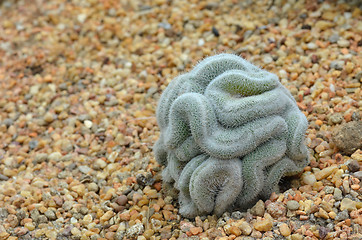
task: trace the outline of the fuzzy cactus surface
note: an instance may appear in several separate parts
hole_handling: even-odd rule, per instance
[[[232,54],[220,54],[206,58],[188,73],[176,77],[165,90],[160,98],[156,114],[161,136],[154,146],[155,159],[164,167],[162,180],[175,188],[179,191],[180,214],[186,217],[192,218],[198,215],[213,214],[220,215],[227,211],[249,208],[260,198],[267,199],[273,191],[277,191],[279,182],[282,177],[297,174],[308,164],[308,153],[304,142],[305,134],[308,124],[306,117],[298,108],[294,99],[287,89],[280,83],[277,76],[255,66],[242,58]]]

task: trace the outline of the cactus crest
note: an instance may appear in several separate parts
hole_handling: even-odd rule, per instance
[[[294,99],[289,92],[279,81],[277,76],[257,67],[240,57],[230,54],[221,54],[205,58],[190,72],[177,77],[171,82],[162,95],[159,102],[156,115],[161,134],[154,147],[155,159],[165,167],[162,180],[172,184],[179,192],[180,212],[183,216],[192,218],[198,215],[213,214],[220,215],[227,210],[245,209],[251,206],[260,198],[268,198],[272,192],[276,190],[281,177],[293,175],[303,170],[308,162],[307,148],[304,144],[304,136],[308,125],[306,117],[298,108]]]

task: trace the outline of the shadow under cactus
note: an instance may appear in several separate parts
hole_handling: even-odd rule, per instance
[[[228,210],[245,209],[251,206],[260,198],[268,198],[272,192],[277,191],[280,178],[295,175],[308,164],[307,149],[304,143],[304,135],[308,124],[305,116],[299,110],[294,99],[285,87],[281,85],[276,75],[258,68],[240,57],[230,54],[222,54],[206,58],[190,72],[179,76],[172,81],[162,95],[157,108],[157,119],[162,134],[154,147],[155,157],[160,164],[165,166],[163,173],[163,182],[179,191],[180,214],[188,218],[212,213],[219,215]]]

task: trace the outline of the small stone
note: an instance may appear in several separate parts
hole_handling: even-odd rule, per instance
[[[35,225],[31,222],[28,222],[24,224],[24,227],[28,229],[29,231],[33,231],[35,229]]]
[[[328,228],[321,226],[319,229],[319,237],[320,239],[324,239],[327,235],[330,230]]]
[[[317,180],[325,179],[326,178],[330,175],[336,170],[339,168],[336,166],[333,166],[325,168],[320,171],[315,173],[315,176]]]
[[[329,219],[329,215],[328,214],[323,208],[320,208],[318,214],[320,217],[325,219]]]
[[[337,43],[338,39],[339,41],[340,36],[337,34],[333,34],[327,39],[332,43]]]
[[[350,212],[350,211],[358,209],[356,207],[356,202],[348,198],[344,198],[341,202],[340,209],[342,211],[346,209],[347,210]]]
[[[54,118],[52,113],[48,112],[44,115],[44,118],[45,122],[50,123],[54,121]]]
[[[278,218],[282,217],[286,215],[286,209],[284,205],[280,202],[273,202],[267,205],[267,212],[274,218]]]
[[[359,149],[351,155],[351,157],[354,161],[355,160],[359,162],[362,162],[362,150]]]
[[[260,219],[255,222],[254,226],[255,230],[260,231],[270,231],[272,228],[272,221],[268,218],[264,218],[266,219]]]
[[[85,120],[84,123],[85,127],[89,129],[91,128],[93,124],[92,121],[88,120]]]
[[[153,237],[154,233],[154,230],[150,229],[149,229],[145,230],[145,232],[143,234],[144,237],[146,237],[146,239],[150,239],[152,235]]]
[[[93,218],[91,214],[88,214],[84,216],[83,219],[83,223],[86,225],[90,224],[93,220]]]
[[[77,17],[77,19],[80,23],[84,23],[87,17],[87,15],[83,13],[81,15],[80,13]]]
[[[316,178],[315,175],[310,172],[306,172],[302,174],[302,181],[306,184],[312,186],[314,186],[312,185],[316,182]]]
[[[80,236],[81,235],[81,231],[76,227],[73,227],[71,230],[71,234],[74,236]]]
[[[9,177],[2,174],[0,174],[0,181],[6,181],[10,178]]]
[[[291,237],[292,240],[303,240],[303,236],[301,234],[295,233],[297,234],[292,234]]]
[[[256,216],[263,216],[265,212],[265,205],[263,201],[261,200],[260,200],[250,209],[250,213]]]
[[[349,162],[347,166],[348,166],[348,170],[351,172],[355,172],[359,171],[360,168],[359,164],[357,160],[351,160],[353,161]]]
[[[104,169],[107,165],[107,164],[104,160],[100,159],[97,159],[94,164],[94,168],[95,170]]]
[[[92,170],[89,166],[83,165],[82,165],[78,167],[79,171],[83,173],[83,174],[87,174]]]
[[[339,188],[335,188],[334,190],[334,194],[333,195],[334,199],[338,201],[342,200],[343,197],[342,192]]]
[[[59,152],[54,152],[50,154],[49,155],[48,157],[49,161],[55,161],[57,162],[61,160],[62,156],[63,155]]]
[[[114,212],[110,210],[108,211],[100,218],[100,222],[103,223],[107,221],[114,216]]]
[[[298,202],[294,200],[291,200],[287,202],[287,208],[292,211],[298,210],[300,206]]]
[[[127,204],[128,200],[127,196],[123,195],[119,195],[121,196],[116,197],[115,202],[121,206],[125,206]]]
[[[48,219],[52,221],[57,219],[57,218],[54,212],[53,211],[48,209],[48,210],[44,212],[44,214]]]
[[[231,217],[232,218],[236,220],[238,220],[242,218],[243,217],[243,213],[242,213],[239,211],[234,211],[236,212],[232,212]]]
[[[332,61],[330,64],[330,68],[333,69],[339,70],[343,70],[344,62],[345,61],[341,61],[335,60],[336,61]]]
[[[340,212],[339,212],[336,217],[335,220],[339,221],[343,221],[349,218],[348,210],[344,210]]]
[[[290,235],[291,233],[291,231],[289,227],[286,223],[283,223],[279,226],[279,230],[282,236],[286,237]]]
[[[89,183],[87,187],[88,188],[88,192],[89,191],[97,192],[99,189],[98,185],[96,183],[92,182],[90,183]]]
[[[337,41],[337,45],[342,48],[346,48],[350,46],[350,42],[348,40],[344,39],[340,39]]]
[[[144,227],[142,223],[138,223],[130,227],[126,230],[126,237],[129,238],[134,238],[139,235],[144,231]]]
[[[75,192],[80,196],[82,196],[86,193],[85,192],[86,189],[84,184],[78,184],[80,185],[76,185],[72,187],[71,186],[71,190]]]
[[[334,24],[332,22],[323,20],[320,20],[316,22],[315,27],[318,28],[323,31],[324,30],[325,30],[333,26]]]
[[[357,178],[361,181],[362,181],[362,171],[358,171],[358,172],[353,173],[353,176]]]
[[[39,164],[40,163],[45,162],[48,158],[48,154],[44,153],[40,153],[36,155],[34,159],[34,162]]]
[[[336,128],[332,135],[332,137],[333,141],[338,149],[347,154],[353,154],[357,149],[361,149],[362,147],[362,121],[350,121],[352,122],[345,123],[340,125],[340,127]]]
[[[203,231],[201,227],[191,227],[189,231],[190,231],[192,235],[196,235],[202,232]]]
[[[263,61],[265,64],[269,64],[273,62],[273,58],[269,55],[267,55],[263,57]]]
[[[333,114],[329,117],[329,121],[333,124],[339,124],[343,121],[343,117],[341,113],[335,113]]]
[[[250,235],[253,229],[252,228],[247,222],[244,221],[243,220],[239,226],[240,230],[241,230],[242,234],[247,236]]]
[[[318,48],[317,44],[310,42],[312,43],[308,43],[307,46],[308,49],[313,50]]]

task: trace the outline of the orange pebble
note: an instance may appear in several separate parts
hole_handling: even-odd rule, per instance
[[[324,122],[318,119],[314,122],[319,126],[321,126],[323,123]]]
[[[358,184],[354,184],[350,186],[352,187],[351,188],[354,190],[359,190],[360,189],[360,185]]]

